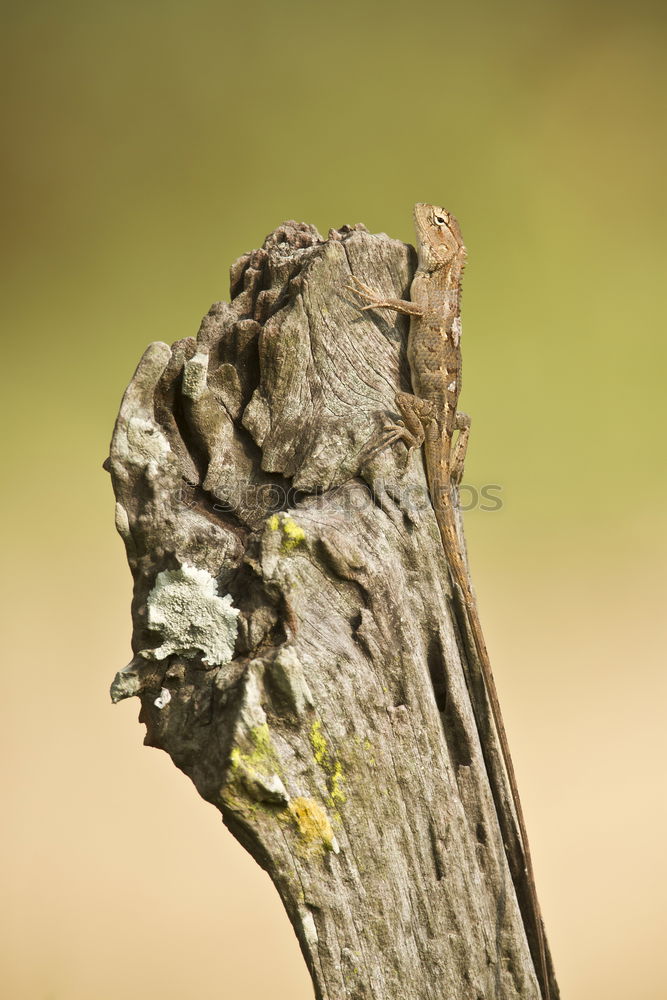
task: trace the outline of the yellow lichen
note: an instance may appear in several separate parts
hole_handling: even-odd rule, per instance
[[[334,807],[346,801],[346,796],[342,786],[345,780],[340,761],[336,759],[330,781],[330,801]]]
[[[316,720],[313,724],[311,729],[310,738],[313,749],[316,762],[321,766],[325,766],[325,762],[328,756],[327,744],[322,732],[322,725],[320,720]]]
[[[301,543],[305,541],[306,536],[302,527],[286,514],[274,514],[267,519],[266,524],[270,531],[282,531],[282,538],[280,548],[283,553],[288,554],[294,551]]]
[[[270,758],[273,762],[276,758],[276,752],[271,739],[269,728],[267,723],[253,727],[250,731],[250,738],[254,747],[253,756],[264,758]]]
[[[233,769],[237,769],[243,764],[266,776],[273,773],[280,773],[280,764],[278,756],[272,742],[268,724],[264,724],[254,727],[248,732],[251,748],[248,752],[244,752],[238,747],[234,747],[231,752],[230,758]]]
[[[337,758],[332,760],[326,740],[322,732],[322,725],[320,720],[316,720],[311,727],[310,738],[316,762],[327,773],[327,786],[329,793],[329,804],[337,816],[337,807],[345,802],[347,797],[342,787],[345,779],[341,762]]]
[[[231,811],[250,818],[254,818],[259,813],[258,803],[252,801],[240,786],[238,780],[235,780],[220,789],[220,798],[224,806]]]
[[[282,523],[282,529],[284,537],[281,546],[281,550],[285,552],[291,552],[305,540],[305,531],[291,518],[284,515]]]
[[[240,746],[233,747],[229,755],[230,769],[226,785],[221,789],[221,796],[225,805],[234,811],[247,815],[255,815],[259,809],[284,809],[286,794],[282,780],[282,770],[277,752],[272,742],[268,725],[264,723],[251,729],[241,737]]]
[[[298,797],[291,800],[288,807],[291,816],[302,839],[310,845],[320,844],[329,850],[334,850],[335,840],[333,829],[326,811],[312,798]]]

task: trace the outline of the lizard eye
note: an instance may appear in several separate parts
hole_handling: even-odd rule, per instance
[[[434,218],[434,222],[438,225],[444,225],[446,224],[446,220],[443,216],[439,215],[435,215]]]

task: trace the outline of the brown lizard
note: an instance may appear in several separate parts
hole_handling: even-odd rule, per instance
[[[428,485],[450,572],[461,599],[481,670],[499,741],[521,839],[518,864],[512,862],[510,843],[516,839],[512,834],[512,820],[506,816],[501,793],[490,777],[508,860],[544,1000],[551,1000],[544,931],[535,885],[533,869],[517,783],[488,654],[458,532],[455,493],[462,477],[471,419],[457,410],[461,381],[461,284],[466,253],[457,219],[440,207],[427,204],[416,204],[414,214],[419,263],[410,288],[410,301],[379,296],[355,276],[348,288],[365,301],[362,310],[385,308],[411,316],[407,351],[414,394],[398,393],[395,400],[404,421],[388,428],[379,448],[403,439],[409,451],[424,446]]]

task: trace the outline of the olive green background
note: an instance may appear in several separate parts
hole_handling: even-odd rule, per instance
[[[502,486],[501,512],[470,511],[466,521],[472,566],[522,792],[542,904],[564,1000],[654,1000],[665,990],[664,631],[664,423],[661,412],[665,374],[665,19],[660,4],[581,3],[291,2],[25,2],[3,6],[3,330],[4,487],[2,492],[4,655],[2,698],[3,823],[0,993],[15,1000],[230,998],[304,1000],[312,995],[294,936],[271,885],[164,754],[142,748],[136,701],[110,707],[107,684],[130,657],[130,578],[114,528],[111,485],[101,469],[120,396],[146,343],[192,335],[212,301],[228,296],[227,266],[287,217],[313,222],[323,231],[350,221],[411,241],[413,201],[439,201],[459,217],[470,253],[464,291],[465,407],[474,419],[466,482]]]

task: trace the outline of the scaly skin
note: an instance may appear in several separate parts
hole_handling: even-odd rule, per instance
[[[470,424],[468,416],[456,410],[461,386],[460,309],[461,285],[466,253],[457,219],[438,206],[416,204],[414,214],[419,264],[411,285],[410,301],[380,297],[353,275],[351,289],[365,301],[362,309],[388,308],[411,316],[407,351],[414,395],[399,392],[395,400],[405,422],[390,428],[381,443],[381,448],[402,439],[410,450],[423,445],[429,489],[447,561],[466,614],[467,624],[482,672],[507,775],[521,841],[518,858],[513,852],[513,821],[504,806],[502,791],[489,775],[508,860],[544,1000],[552,1000],[545,937],[522,809],[496,688],[458,532],[453,493],[462,476]]]

